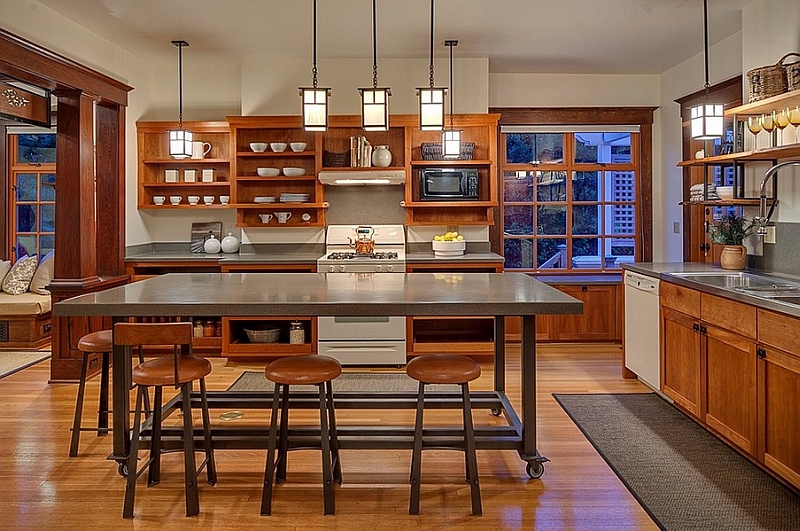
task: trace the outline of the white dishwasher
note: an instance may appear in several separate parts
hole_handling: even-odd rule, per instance
[[[659,352],[660,340],[659,328],[660,324],[659,311],[659,279],[639,274],[626,270],[624,274],[625,296],[624,306],[625,310],[624,333],[625,366],[637,375],[640,380],[655,390],[660,391],[660,356]]]

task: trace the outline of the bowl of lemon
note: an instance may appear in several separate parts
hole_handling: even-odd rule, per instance
[[[432,244],[432,248],[436,257],[452,257],[465,255],[466,243],[463,236],[457,232],[451,231],[443,234],[434,236]]]

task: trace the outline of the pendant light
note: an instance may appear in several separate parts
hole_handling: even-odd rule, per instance
[[[179,75],[179,121],[178,130],[168,130],[169,140],[169,153],[173,158],[180,159],[190,158],[192,154],[192,146],[193,134],[191,131],[184,129],[182,119],[183,115],[182,106],[183,99],[182,78],[182,51],[183,47],[188,47],[188,42],[181,40],[171,41],[178,49]]]
[[[304,130],[309,131],[326,131],[328,123],[328,99],[332,89],[318,87],[317,82],[317,45],[316,47],[317,27],[317,0],[313,0],[313,59],[312,74],[313,78],[312,87],[299,87],[302,104],[302,117]]]
[[[445,109],[444,99],[447,93],[447,88],[435,87],[434,76],[434,57],[433,53],[434,39],[434,0],[431,0],[430,54],[429,75],[429,87],[416,88],[419,99],[419,126],[421,130],[431,130],[442,131],[444,127]]]
[[[443,131],[442,140],[442,150],[443,158],[448,159],[456,159],[460,157],[461,147],[461,131],[454,129],[453,122],[453,97],[454,93],[453,84],[453,47],[458,46],[458,40],[446,40],[444,45],[449,47],[450,71],[450,128]]]
[[[704,10],[704,38],[705,90],[705,99],[704,103],[691,108],[691,135],[694,140],[710,140],[722,137],[724,128],[723,111],[723,104],[709,103],[709,73],[708,50],[708,0],[703,0]]]
[[[376,13],[376,0],[372,0],[372,7],[373,51],[373,88],[359,88],[362,100],[362,128],[366,131],[385,131],[389,129],[389,97],[392,95],[389,87],[378,88],[377,61]]]

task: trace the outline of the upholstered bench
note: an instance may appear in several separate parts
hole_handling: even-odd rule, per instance
[[[16,295],[0,292],[0,349],[38,349],[47,345],[50,341],[52,324],[51,319],[51,296],[28,292]]]

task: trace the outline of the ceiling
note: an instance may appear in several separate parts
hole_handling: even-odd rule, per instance
[[[620,74],[625,73],[658,74],[703,51],[703,0],[440,0],[436,2],[435,54],[438,62],[448,57],[444,39],[459,39],[454,57],[488,58],[490,72]],[[187,40],[191,46],[184,52],[217,59],[238,61],[254,54],[311,60],[312,0],[37,0],[44,5],[148,61],[174,60],[175,49],[170,40]],[[325,58],[360,58],[372,56],[371,19],[372,2],[368,0],[318,0],[318,65],[323,72]],[[428,58],[430,42],[430,0],[382,0],[377,2],[378,63],[381,57]],[[709,32],[711,45],[741,30],[741,9],[755,0],[709,0]]]

